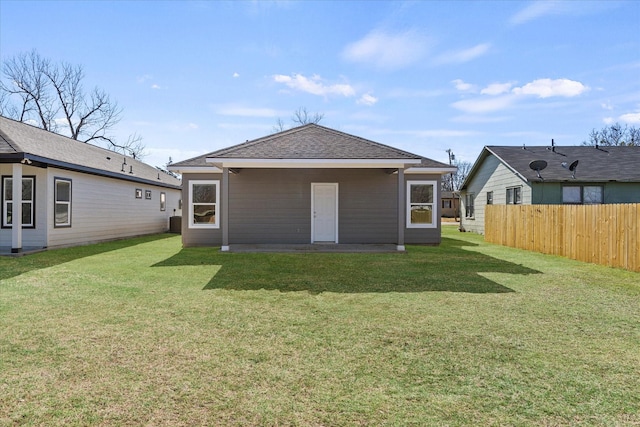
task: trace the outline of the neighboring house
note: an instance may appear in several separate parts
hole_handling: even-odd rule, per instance
[[[170,165],[169,169],[182,174],[185,217],[182,222],[183,246],[220,246],[223,251],[235,244],[299,244],[322,243],[359,244],[394,244],[402,251],[405,244],[438,244],[440,240],[440,192],[441,176],[456,170],[449,165],[355,136],[314,124],[308,124]]]
[[[180,207],[181,181],[168,174],[130,157],[86,143],[81,142],[23,123],[0,116],[0,174],[1,202],[0,251],[18,253],[26,250],[75,245],[166,231],[169,227],[169,217],[175,215]]]
[[[459,194],[457,192],[447,191],[443,191],[441,199],[441,216],[448,218],[458,218],[460,210],[459,198]]]
[[[640,147],[615,146],[611,147],[579,146],[485,146],[461,187],[461,226],[464,230],[484,234],[484,212],[486,204],[589,204],[612,203],[640,203]]]

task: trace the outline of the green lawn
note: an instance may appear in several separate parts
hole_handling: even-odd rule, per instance
[[[441,247],[408,247],[408,254],[237,254],[203,248],[181,249],[180,236],[162,235],[83,247],[55,250],[18,258],[0,258],[0,425],[258,425],[262,426],[425,425],[640,425],[640,274],[483,243],[482,237],[445,228]]]

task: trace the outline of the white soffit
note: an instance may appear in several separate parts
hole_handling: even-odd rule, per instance
[[[422,160],[416,159],[261,159],[207,158],[207,163],[215,163],[218,167],[237,168],[402,168],[407,165],[420,164]]]

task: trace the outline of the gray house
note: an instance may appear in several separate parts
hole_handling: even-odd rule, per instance
[[[619,146],[609,147],[579,146],[555,146],[549,146],[485,146],[461,187],[461,227],[465,230],[484,234],[484,212],[486,204],[589,204],[612,203],[640,203],[640,147]]]
[[[174,164],[168,168],[182,174],[184,209],[182,232],[184,246],[220,246],[222,250],[231,250],[234,244],[311,244],[315,243],[366,244],[394,244],[402,251],[405,244],[438,244],[440,240],[440,177],[455,170],[451,166],[391,147],[315,124],[308,124]]]
[[[19,253],[26,250],[75,245],[166,231],[169,227],[169,217],[175,215],[180,207],[181,181],[168,174],[130,157],[0,116],[0,183],[1,197],[0,252]]]

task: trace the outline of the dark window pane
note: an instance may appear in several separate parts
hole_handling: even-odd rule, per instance
[[[33,199],[33,180],[31,179],[23,179],[22,184],[22,200],[27,200],[32,201]]]
[[[411,198],[410,203],[433,203],[433,185],[411,185]]]
[[[4,180],[4,199],[8,201],[12,200],[12,179],[8,178]]]
[[[22,224],[25,225],[32,225],[32,204],[30,203],[22,203]]]
[[[70,189],[71,187],[70,182],[64,181],[57,181],[56,184],[56,200],[59,201],[66,201],[66,202],[70,201]]]
[[[585,186],[583,189],[583,196],[585,204],[599,204],[603,203],[603,191],[602,187],[598,186]]]
[[[215,184],[193,184],[193,203],[216,203],[216,188]]]
[[[582,203],[581,194],[581,187],[577,186],[566,186],[562,188],[563,192],[563,203]]]

